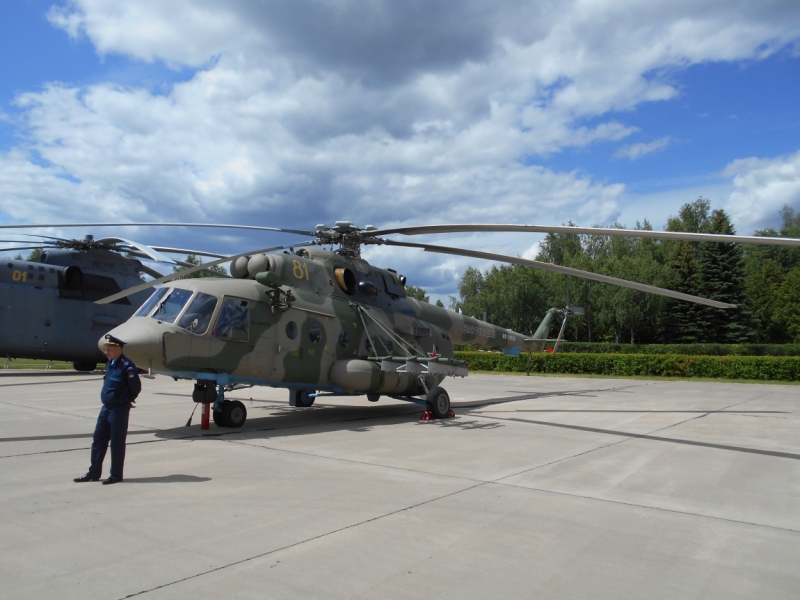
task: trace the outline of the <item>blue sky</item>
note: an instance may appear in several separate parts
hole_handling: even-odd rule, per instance
[[[776,0],[750,6],[716,0],[669,4],[623,0],[592,3],[510,0],[501,2],[375,3],[274,2],[195,0],[116,2],[109,0],[20,0],[0,4],[0,222],[151,221],[240,222],[303,228],[340,219],[381,225],[460,221],[601,224],[649,219],[657,228],[684,203],[702,195],[729,212],[741,234],[778,223],[778,210],[786,203],[800,210],[800,13],[792,2]],[[399,261],[420,272],[420,282],[441,294],[450,292],[466,262],[378,250],[370,259]],[[203,247],[225,252],[240,251],[243,244],[263,245],[258,237],[139,230],[144,242]],[[446,242],[528,256],[537,251],[534,237],[464,237]]]
[[[759,61],[723,62],[690,66],[671,75],[674,85],[681,90],[681,97],[673,100],[645,103],[628,112],[617,113],[618,118],[641,129],[626,142],[651,142],[668,136],[675,141],[670,147],[638,161],[621,159],[613,154],[618,144],[610,143],[555,154],[541,162],[557,170],[567,170],[576,166],[608,181],[625,181],[632,191],[643,193],[655,192],[692,182],[700,182],[719,171],[733,159],[748,156],[775,156],[796,151],[800,142],[800,59],[785,51]]]

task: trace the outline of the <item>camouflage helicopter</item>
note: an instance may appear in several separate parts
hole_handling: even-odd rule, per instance
[[[307,235],[313,239],[289,245],[249,251],[177,272],[131,288],[98,301],[108,303],[163,283],[130,319],[110,332],[127,343],[125,352],[141,368],[178,379],[194,380],[193,401],[213,407],[214,422],[223,427],[242,427],[248,415],[242,402],[225,400],[225,393],[239,386],[257,385],[288,388],[291,406],[308,407],[320,396],[363,395],[373,403],[383,396],[425,404],[438,419],[450,412],[450,398],[441,384],[446,376],[466,377],[469,364],[454,358],[454,345],[470,344],[514,355],[543,349],[555,311],[549,311],[536,334],[532,337],[407,297],[405,290],[406,277],[394,270],[377,268],[361,258],[361,246],[381,244],[524,265],[720,308],[734,308],[731,304],[558,265],[492,253],[386,239],[389,234],[412,235],[461,232],[555,232],[711,242],[800,245],[800,239],[575,227],[549,227],[534,225],[439,225],[385,229],[356,227],[349,221],[337,221],[334,227],[318,225],[314,231],[264,229]],[[231,279],[174,279],[230,260]]]

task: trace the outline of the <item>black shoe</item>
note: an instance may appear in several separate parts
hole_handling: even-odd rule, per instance
[[[109,477],[109,478],[102,481],[102,485],[114,484],[122,481],[122,479],[111,477]]]
[[[87,474],[86,475],[76,478],[73,479],[74,482],[94,482],[99,481],[99,477],[93,477]]]

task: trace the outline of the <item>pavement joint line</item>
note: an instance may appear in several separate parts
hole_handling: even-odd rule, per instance
[[[377,516],[308,538],[271,550],[224,565],[171,582],[124,596],[120,600],[138,596],[162,589],[219,571],[236,566],[311,542],[324,538],[405,512],[484,486],[492,482],[480,482],[474,485],[401,508]]]
[[[78,433],[76,434],[65,434],[49,436],[28,436],[4,438],[0,438],[0,443],[9,443],[30,442],[50,440],[62,440],[73,439],[90,438],[94,435],[91,433]],[[128,431],[128,436],[133,435],[153,434],[159,431],[155,429],[141,429],[139,430]]]
[[[554,427],[611,435],[621,436],[632,439],[639,439],[657,441],[732,451],[799,460],[800,454],[744,447],[719,444],[674,438],[655,436],[645,433],[640,434],[628,432],[588,427],[543,421],[510,418],[484,417],[488,419]]]
[[[83,419],[97,420],[97,417],[91,416],[87,416],[77,413],[65,412],[57,410],[40,407],[33,407],[24,405],[16,404],[12,402],[4,401],[0,401],[0,404],[16,408],[25,409],[32,411],[37,411],[46,412],[63,416],[77,417]]]
[[[632,388],[643,387],[650,385],[662,385],[669,382],[654,381],[641,384],[620,386],[609,388],[567,391],[539,392],[527,393],[516,396],[493,399],[480,400],[471,402],[457,403],[452,403],[454,408],[474,409],[498,404],[529,400],[536,400],[552,396],[579,396],[593,392],[599,392],[622,391]]]
[[[87,377],[89,378],[73,379],[69,379],[57,381],[53,381],[39,382],[39,381],[24,383],[12,383],[8,384],[4,383],[0,384],[0,388],[24,386],[45,385],[50,385],[70,383],[77,383],[91,381],[98,381],[104,379],[101,377]]]
[[[671,513],[738,524],[760,528],[764,528],[793,533],[800,534],[800,530],[787,527],[734,519],[720,516],[704,514],[630,502],[580,494],[556,490],[519,485],[499,480],[487,483],[496,485],[540,492],[545,493],[589,500],[661,512]]]

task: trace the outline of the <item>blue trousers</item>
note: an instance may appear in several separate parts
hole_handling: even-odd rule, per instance
[[[102,466],[110,441],[111,451],[111,464],[110,477],[123,480],[123,470],[130,405],[126,404],[122,406],[113,406],[103,405],[97,420],[91,448],[91,465],[88,472],[88,476],[100,478],[102,474]]]

